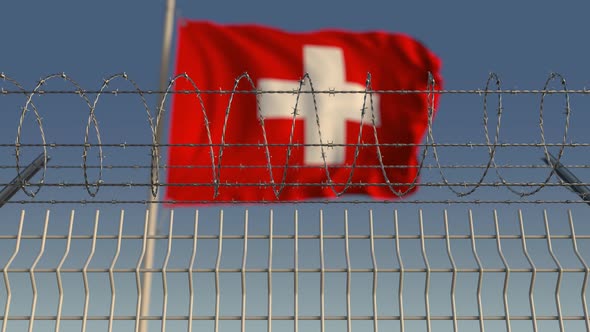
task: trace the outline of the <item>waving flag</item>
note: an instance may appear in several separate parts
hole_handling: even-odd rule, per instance
[[[194,93],[174,93],[171,121],[167,198],[180,203],[194,201],[278,201],[337,196],[341,194],[364,194],[383,199],[396,198],[397,194],[416,190],[410,184],[415,180],[418,148],[410,145],[422,142],[428,120],[428,95],[424,93],[368,93],[367,90],[427,90],[430,72],[440,88],[439,59],[421,44],[408,36],[381,32],[357,33],[331,30],[305,33],[291,33],[255,25],[221,26],[204,22],[185,21],[180,26],[177,55],[176,74],[186,73],[190,79],[181,77],[175,81],[175,90],[190,90]],[[240,93],[230,93],[235,87]]]

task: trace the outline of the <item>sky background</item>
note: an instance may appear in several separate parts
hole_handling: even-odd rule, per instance
[[[177,0],[176,18],[207,20],[219,23],[258,23],[296,32],[332,28],[354,31],[380,30],[405,33],[417,38],[443,60],[442,74],[446,90],[483,89],[490,72],[498,73],[504,89],[542,89],[551,72],[558,72],[565,78],[569,89],[584,89],[590,86],[586,24],[590,3],[583,1],[499,1],[489,2],[459,1],[297,1],[204,2]],[[165,1],[105,1],[95,2],[65,1],[7,1],[2,5],[0,71],[32,90],[40,78],[62,71],[86,89],[99,89],[103,79],[123,71],[143,89],[157,90]],[[343,235],[343,210],[350,210],[351,233],[368,234],[368,211],[373,208],[377,233],[393,234],[393,209],[399,209],[401,234],[418,234],[418,209],[424,210],[425,233],[444,234],[442,211],[449,210],[451,233],[469,234],[467,211],[473,209],[476,233],[493,234],[493,210],[498,208],[502,233],[519,234],[517,209],[523,209],[527,233],[544,234],[543,209],[547,209],[552,232],[569,235],[566,210],[572,209],[578,234],[590,234],[586,204],[396,204],[274,205],[275,231],[293,235],[293,210],[300,209],[300,231],[318,235],[319,208],[323,209],[330,232]],[[100,234],[116,234],[121,207],[126,210],[124,234],[142,234],[144,209],[143,205],[9,204],[0,209],[0,235],[16,234],[20,210],[26,208],[25,234],[41,234],[46,209],[51,208],[50,234],[66,234],[70,209],[76,209],[75,234],[91,234],[96,208],[101,210]],[[482,95],[451,94],[442,96],[433,132],[438,143],[484,143]],[[146,111],[137,96],[102,96],[96,109],[103,143],[151,143]],[[34,97],[43,122],[47,142],[83,144],[88,110],[82,99],[70,94]],[[540,143],[539,122],[540,94],[503,95],[501,143]],[[5,183],[14,177],[14,144],[24,96],[15,95],[1,96],[0,101],[0,182]],[[50,150],[51,166],[74,166],[70,168],[48,169],[46,182],[83,183],[81,147],[61,147]],[[546,98],[544,112],[546,142],[561,143],[564,131],[565,95],[553,95]],[[568,142],[588,143],[588,96],[572,93]],[[439,148],[440,162],[445,165],[486,165],[488,158],[487,148]],[[543,149],[533,147],[499,148],[495,161],[502,165],[542,165]],[[105,148],[104,165],[149,165],[149,148]],[[83,187],[43,187],[36,200],[92,200]],[[30,281],[27,274],[14,274],[12,288],[22,292],[11,309],[14,315],[30,313]],[[104,169],[104,183],[145,182],[150,170],[144,169]],[[41,276],[40,314],[55,314],[56,293],[54,273]],[[140,200],[147,198],[147,187],[119,188],[102,187],[95,199]],[[572,295],[561,303],[570,315],[581,315],[579,274],[572,274],[561,291]],[[109,304],[108,276],[96,273],[94,297],[91,313],[103,315]],[[538,314],[555,314],[553,295],[556,279],[555,273],[538,282],[541,301]],[[501,169],[507,182],[544,182],[548,169]],[[531,275],[514,276],[514,314],[528,315],[527,289]],[[226,289],[222,314],[239,315],[239,275],[228,277]],[[495,275],[487,285],[486,314],[503,314],[499,296],[504,275]],[[468,274],[462,286],[460,314],[476,314],[474,274]],[[462,200],[522,200],[503,186],[482,189]],[[268,206],[250,206],[250,234],[268,234]],[[358,278],[357,315],[371,314],[370,274]],[[225,206],[225,233],[242,234],[244,206]],[[127,292],[116,312],[133,315],[135,280],[128,275],[117,280],[120,289]],[[438,287],[433,287],[432,307],[448,315],[449,276],[445,274]],[[79,315],[82,292],[80,275],[72,272],[71,302],[65,301],[64,314]],[[192,234],[194,208],[177,209],[174,234]],[[459,200],[448,188],[424,187],[412,200]],[[218,234],[219,206],[200,209],[203,233]],[[302,307],[310,314],[318,314],[317,275],[305,283],[309,298],[302,297]],[[544,188],[539,194],[523,200],[577,200],[577,196],[562,188]],[[444,170],[449,182],[476,182],[482,174],[482,169]],[[342,314],[344,275],[327,284],[336,285],[328,297],[335,314]],[[569,165],[588,165],[587,147],[566,148],[562,162]],[[32,113],[23,122],[22,143],[40,143],[39,130]],[[14,263],[18,267],[29,267],[39,251],[40,241],[32,239]],[[39,264],[54,268],[63,254],[65,242],[55,240]],[[205,286],[200,297],[202,314],[211,314],[214,292],[211,276],[203,276]],[[80,268],[88,255],[88,241],[79,241],[65,265]],[[457,260],[470,267],[477,267],[468,242],[456,241]],[[265,266],[267,240],[250,246],[249,263]],[[227,244],[222,264],[239,267],[241,243]],[[562,262],[580,267],[571,250],[571,242],[564,241],[554,245]],[[133,266],[139,249],[137,241],[123,246],[120,267]],[[95,263],[98,268],[110,265],[115,243],[106,239]],[[429,246],[431,263],[448,266],[443,244],[433,241]],[[190,244],[175,244],[173,265],[186,268]],[[482,243],[478,254],[489,259],[490,266],[502,266],[493,243]],[[545,242],[533,243],[540,266],[554,267]],[[288,288],[277,287],[275,306],[286,315],[290,307]],[[371,264],[366,239],[352,255],[353,265]],[[176,289],[178,302],[169,309],[179,315],[186,309],[186,284]],[[403,245],[410,264],[421,265],[418,242]],[[218,243],[204,241],[202,265],[213,263]],[[14,247],[14,240],[0,240],[0,266],[4,265]],[[396,294],[397,276],[383,275],[380,290]],[[385,264],[397,265],[389,240],[379,252]],[[517,243],[508,243],[514,254],[514,267],[528,267]],[[423,295],[424,274],[410,281],[407,292]],[[490,132],[496,131],[496,96],[489,96]],[[306,264],[317,267],[317,241],[307,246]],[[252,277],[249,293],[265,292],[265,276]],[[441,183],[437,168],[424,170],[422,183]],[[342,242],[330,245],[334,264],[343,264]],[[424,302],[408,301],[406,314],[422,314]],[[42,149],[28,147],[22,151],[23,164],[30,162]],[[265,314],[264,300],[250,302],[250,315]],[[161,234],[168,233],[169,209],[161,209]],[[381,310],[398,310],[392,298],[379,299]],[[46,88],[70,90],[72,85],[55,79]],[[277,250],[277,262],[292,260],[293,252]],[[588,169],[572,168],[582,181],[590,179]],[[156,263],[161,265],[165,252],[165,242],[160,243]],[[530,322],[514,322],[513,329],[531,330]],[[88,164],[97,165],[97,149],[91,149]],[[129,83],[117,80],[111,88],[130,89]],[[155,110],[155,96],[145,97],[150,111]],[[485,182],[499,182],[499,178],[492,169]],[[382,328],[396,330],[398,322],[383,322]],[[21,191],[12,200],[32,201]],[[89,169],[89,181],[97,180],[98,170]],[[550,330],[556,329],[555,321],[539,325]],[[579,244],[583,253],[590,254],[590,244]],[[446,321],[436,326],[447,331],[453,327]],[[463,330],[477,328],[476,322],[463,324]],[[36,324],[37,331],[54,324],[50,322]],[[567,325],[576,331],[584,327],[578,322]],[[406,328],[425,329],[421,321]],[[186,274],[179,274],[177,286],[186,281]],[[0,88],[14,89],[9,83],[0,81]],[[434,165],[431,149],[425,164]],[[561,88],[559,81],[553,81],[548,88]],[[67,325],[73,330],[80,329],[77,321]],[[491,322],[489,328],[503,328],[503,324]],[[358,329],[371,328],[371,324],[359,323]],[[22,323],[16,322],[8,328],[18,330]],[[0,288],[0,303],[5,297],[5,290]],[[121,323],[120,328],[131,328],[130,323]],[[227,323],[227,331],[236,327],[234,323]],[[97,142],[91,127],[90,141]],[[104,329],[102,321],[92,328]],[[287,289],[280,301],[280,289]],[[306,327],[317,330],[315,322]],[[155,305],[154,315],[162,308]]]

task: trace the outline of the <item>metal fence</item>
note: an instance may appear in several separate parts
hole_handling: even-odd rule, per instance
[[[588,89],[569,89],[562,76],[552,73],[539,90],[503,89],[498,76],[492,73],[482,89],[440,91],[432,81],[428,91],[372,91],[368,80],[366,91],[317,91],[302,88],[298,91],[256,91],[247,75],[240,76],[231,90],[174,91],[173,80],[190,79],[182,75],[172,80],[167,91],[143,90],[125,74],[109,77],[97,90],[87,90],[64,73],[45,77],[30,89],[2,73],[0,100],[3,116],[0,135],[0,181],[4,187],[36,155],[51,156],[37,179],[18,183],[22,190],[0,210],[0,263],[3,279],[0,295],[0,331],[141,330],[143,320],[151,330],[228,331],[260,330],[329,331],[446,331],[481,330],[519,331],[590,330],[587,297],[590,245],[586,198],[564,190],[588,186],[588,115],[579,110],[586,109]],[[418,165],[419,172],[418,193],[398,200],[376,200],[361,196],[343,195],[336,199],[278,203],[262,202],[247,206],[231,203],[187,209],[152,194],[169,185],[164,178],[168,142],[158,143],[155,134],[172,94],[193,93],[197,110],[208,111],[200,97],[209,93],[228,100],[228,120],[232,103],[264,93],[329,94],[336,98],[341,94],[441,94],[441,103],[435,120],[431,104],[425,141],[419,144]],[[572,186],[556,176],[557,165],[540,161],[551,153],[582,180]],[[166,211],[159,214],[158,232],[149,232],[146,203],[167,203]],[[213,162],[211,166],[190,166],[215,172],[231,166]],[[240,147],[222,140],[203,143],[208,146]],[[262,167],[268,170],[305,166],[269,164]],[[260,186],[296,186],[261,179]],[[391,166],[382,164],[356,166],[383,169]],[[323,186],[349,185],[323,182]],[[145,264],[148,255],[154,263]]]
[[[2,315],[4,330],[98,330],[118,331],[138,329],[140,320],[149,320],[157,330],[313,330],[329,331],[340,330],[462,330],[583,330],[588,328],[587,287],[590,269],[587,263],[590,235],[577,233],[572,214],[553,222],[553,231],[546,213],[532,231],[526,230],[522,212],[515,218],[500,218],[495,210],[491,219],[477,220],[471,211],[462,218],[449,218],[447,213],[426,221],[421,210],[413,221],[401,221],[396,210],[380,211],[378,218],[372,211],[364,218],[357,213],[352,219],[346,210],[331,214],[328,219],[320,209],[317,220],[303,219],[296,209],[291,218],[271,212],[263,223],[261,212],[254,220],[245,211],[240,226],[235,217],[229,223],[221,212],[218,218],[203,219],[198,213],[188,220],[178,220],[172,211],[161,235],[147,236],[147,217],[141,233],[124,232],[125,225],[131,222],[121,212],[119,221],[106,220],[113,232],[99,232],[102,220],[97,211],[94,221],[77,220],[72,212],[69,222],[53,221],[48,212],[42,223],[42,232],[30,234],[22,230],[37,220],[28,220],[23,212],[15,234],[1,235],[4,259],[2,268],[5,288]],[[152,307],[149,314],[141,316],[142,293],[141,274],[153,273]],[[157,240],[159,260],[151,269],[142,268],[148,238]],[[74,224],[90,223],[94,226],[89,234],[73,233]],[[561,223],[567,223],[569,233],[558,232]],[[54,224],[68,232],[51,232]],[[474,226],[478,221],[487,227]],[[536,231],[542,223],[544,231]]]

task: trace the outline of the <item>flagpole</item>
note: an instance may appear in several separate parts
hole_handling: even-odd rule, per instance
[[[167,0],[164,20],[160,75],[159,78],[159,90],[164,91],[168,87],[170,58],[176,0]],[[153,273],[149,272],[143,272],[141,295],[141,308],[140,317],[149,316],[149,311],[151,296]],[[157,194],[153,194],[150,187],[148,195],[151,201],[148,206],[148,236],[155,236],[157,232],[158,208],[159,206],[157,202],[161,187],[158,187]],[[156,243],[154,239],[149,239],[146,244],[146,248],[143,269],[151,269],[153,265]],[[163,111],[160,107],[164,98],[164,94],[160,94],[157,105],[157,120],[155,136],[158,145],[162,143],[162,138],[163,118],[159,113]],[[140,319],[139,326],[139,331],[148,332],[148,321]],[[152,171],[151,182],[155,183],[157,179]],[[156,151],[159,153],[159,146]]]

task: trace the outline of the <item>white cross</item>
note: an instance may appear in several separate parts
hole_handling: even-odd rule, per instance
[[[347,82],[346,78],[344,57],[342,49],[337,47],[316,46],[304,45],[303,53],[304,72],[309,74],[316,91],[338,90],[343,91],[365,91],[365,86],[352,82]],[[364,94],[355,93],[330,95],[325,93],[315,95],[323,144],[346,144],[346,121],[353,121],[360,124],[364,98]],[[259,100],[260,106],[260,114],[265,120],[275,118],[292,119],[296,100],[296,94],[260,94]],[[295,117],[304,119],[304,144],[320,144],[320,139],[312,94],[307,93],[301,93]],[[299,81],[291,80],[263,78],[258,81],[259,90],[290,91],[299,90]],[[325,160],[328,165],[345,163],[345,146],[324,146]],[[304,147],[304,163],[310,165],[323,165],[322,147],[318,145]],[[379,96],[373,95],[373,106],[375,114],[375,124],[379,126],[381,121],[379,105]],[[370,99],[368,95],[365,104],[366,108],[363,123],[368,125],[372,124]],[[302,87],[302,91],[310,91],[309,83]]]

